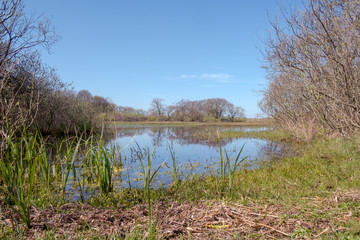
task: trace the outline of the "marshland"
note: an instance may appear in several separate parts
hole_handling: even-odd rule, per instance
[[[153,39],[147,35],[139,39],[137,29],[143,26],[160,26],[181,31],[199,25],[203,31],[209,26],[227,28],[239,17],[239,9],[257,16],[252,3],[207,4],[205,11],[188,12],[191,24],[180,25],[187,20],[178,14],[179,9],[188,10],[177,2],[136,6],[131,3],[113,3],[112,9],[89,2],[88,11],[106,12],[103,18],[118,25],[134,56],[129,57],[121,46],[113,47],[109,38],[100,53],[75,41],[77,34],[87,35],[78,29],[69,34],[74,37],[68,46],[66,28],[72,29],[78,22],[73,19],[72,24],[59,22],[55,13],[54,20],[64,32],[64,40],[56,33],[50,20],[44,15],[28,14],[33,7],[56,12],[65,6],[54,3],[2,0],[0,20],[0,239],[360,239],[360,143],[359,38],[359,1],[312,0],[292,3],[280,7],[280,19],[268,15],[269,29],[262,46],[262,68],[267,82],[258,92],[261,98],[258,103],[262,116],[255,116],[248,92],[250,83],[224,73],[183,74],[166,78],[172,87],[167,89],[165,83],[154,79],[170,74],[167,63],[180,59],[176,68],[213,66],[229,59],[228,65],[235,61],[224,48],[232,43],[211,33],[211,38],[203,38],[193,33],[191,43],[201,39],[213,47],[190,56],[197,60],[200,55],[205,57],[193,62],[168,52],[178,48],[188,54],[181,44],[168,48],[172,35],[161,31],[154,35],[162,38],[155,53],[141,39]],[[94,52],[91,61],[99,59],[107,65],[94,67],[83,58],[86,68],[78,61],[71,76],[86,80],[92,76],[110,78],[114,75],[134,81],[121,81],[120,87],[101,78],[101,86],[87,81],[87,85],[96,95],[85,89],[81,90],[61,80],[58,71],[45,61],[44,50],[49,51],[62,41],[70,48],[73,59]],[[157,58],[163,65],[155,78],[151,75],[159,69],[153,64],[147,76],[141,75],[147,65],[157,61],[145,61],[147,56],[161,56],[166,48],[166,58]],[[128,57],[124,62],[119,54],[115,59],[124,64],[123,72],[132,68],[131,74],[122,75],[112,64],[111,54],[119,49]],[[213,23],[214,15],[220,8],[228,12]],[[122,96],[115,101],[101,95],[100,88],[115,97]],[[150,107],[147,111],[137,107],[145,98]],[[136,76],[149,77],[151,84],[136,81]],[[79,11],[72,15],[88,19],[87,11]],[[271,1],[261,1],[255,7],[260,10]],[[85,6],[75,2],[69,13]],[[172,13],[170,18],[162,11],[162,7]],[[208,45],[202,42],[196,45],[199,49]],[[109,56],[109,62],[100,56],[105,53]],[[86,54],[78,54],[82,48],[86,47]],[[189,9],[204,9],[196,4]],[[209,58],[210,51],[216,53],[216,57]],[[253,22],[241,20],[254,28]],[[141,49],[141,59],[134,49]],[[187,44],[189,39],[182,38],[182,44]],[[112,32],[108,27],[103,37]],[[124,106],[129,100],[133,107]],[[55,59],[63,58],[55,53]],[[74,63],[68,57],[65,62]],[[154,25],[153,19],[161,20]],[[96,69],[102,69],[99,76]]]

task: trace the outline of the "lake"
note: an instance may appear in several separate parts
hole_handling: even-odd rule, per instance
[[[218,174],[219,170],[220,156],[219,142],[213,136],[218,131],[259,131],[270,129],[266,127],[246,127],[232,126],[228,127],[214,126],[168,126],[134,125],[120,125],[112,128],[115,137],[107,144],[117,145],[121,149],[121,160],[123,165],[123,169],[117,178],[117,187],[142,187],[142,171],[140,159],[145,163],[147,158],[148,153],[154,152],[152,160],[152,168],[156,169],[161,166],[152,186],[155,188],[169,186],[173,179],[171,175],[173,164],[171,152],[175,155],[179,178],[184,179],[188,178],[195,174],[207,174],[211,173]],[[268,140],[251,138],[239,138],[235,139],[225,139],[221,141],[224,158],[225,158],[225,150],[233,160],[244,145],[240,158],[247,157],[241,166],[252,169],[258,166],[259,160],[269,160],[275,156],[281,155],[284,146],[272,142]]]

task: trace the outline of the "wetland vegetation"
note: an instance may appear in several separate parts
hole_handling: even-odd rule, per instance
[[[252,160],[256,167],[249,167],[242,158],[249,156],[245,146],[251,145],[249,138],[245,144],[238,142],[238,136],[230,137],[228,129],[222,131],[214,130],[218,139],[213,139],[211,134],[194,138],[206,143],[205,147],[217,149],[217,159],[210,170],[196,172],[197,164],[192,164],[192,171],[185,171],[188,166],[181,164],[181,153],[191,141],[178,146],[174,144],[164,146],[166,154],[160,151],[161,160],[156,158],[156,152],[165,141],[159,139],[159,128],[162,133],[175,134],[165,127],[157,127],[153,130],[154,136],[145,135],[151,145],[141,149],[115,145],[114,140],[108,143],[100,140],[79,138],[65,140],[58,146],[48,144],[39,136],[24,136],[11,142],[1,162],[2,185],[1,212],[1,237],[13,239],[22,238],[101,238],[140,239],[144,236],[158,238],[206,238],[243,237],[311,238],[317,236],[325,238],[356,238],[358,231],[359,205],[360,195],[357,189],[360,183],[359,174],[359,147],[357,138],[316,139],[309,143],[298,142],[290,135],[276,130],[240,131],[248,137],[259,138],[258,134],[275,142],[291,144],[291,153],[280,157],[275,155],[265,162],[263,157]],[[143,136],[138,129],[123,129],[123,134],[136,146],[136,136]],[[134,177],[126,164],[133,156],[137,162],[133,162],[139,174],[135,182],[125,182]],[[162,176],[168,176],[168,184],[155,184]],[[239,148],[233,150],[228,144],[233,140]],[[180,135],[190,134],[182,129]],[[123,185],[117,185],[122,177]],[[144,128],[145,133],[152,130]],[[205,127],[208,134],[212,131]],[[130,150],[128,156],[124,150]],[[138,135],[132,135],[138,130]],[[238,131],[232,131],[236,136]]]
[[[58,38],[45,18],[26,18],[21,0],[3,1],[0,30],[0,119],[0,239],[271,239],[360,239],[360,161],[358,68],[359,62],[358,44],[360,7],[358,1],[311,0],[302,11],[295,9],[287,16],[287,30],[274,23],[274,33],[270,36],[265,56],[265,67],[268,71],[269,84],[263,93],[261,108],[271,118],[258,120],[245,118],[243,109],[221,98],[212,98],[198,101],[182,100],[171,106],[164,106],[161,99],[154,99],[149,112],[116,105],[104,97],[94,96],[86,90],[76,92],[59,80],[54,71],[42,63],[37,47],[50,47]]]

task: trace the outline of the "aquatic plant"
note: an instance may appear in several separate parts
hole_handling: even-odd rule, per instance
[[[229,192],[231,193],[232,191],[234,175],[236,171],[239,166],[248,156],[246,156],[239,160],[240,157],[242,152],[245,145],[245,142],[243,145],[237,155],[233,164],[232,163],[231,159],[228,154],[226,150],[225,149],[225,154],[226,160],[224,160],[223,153],[221,145],[221,140],[219,140],[220,161],[220,176],[221,180],[220,185],[220,194],[222,195],[225,189],[225,178],[227,174],[228,176],[228,182]],[[225,171],[227,167],[228,171]]]
[[[147,149],[147,155],[146,153],[147,162],[145,166],[144,162],[144,158],[143,160],[141,156],[138,152],[138,159],[141,165],[141,167],[143,175],[144,197],[144,199],[146,199],[148,203],[148,218],[149,230],[148,228],[149,234],[149,239],[154,239],[155,237],[155,232],[157,223],[157,219],[153,225],[152,220],[152,213],[151,200],[151,196],[150,185],[157,173],[160,169],[162,165],[162,164],[157,167],[153,172],[151,171],[152,165],[152,160],[156,147],[155,145],[150,155],[150,149]]]
[[[72,141],[64,140],[62,141],[57,149],[57,154],[56,156],[61,169],[61,189],[62,201],[64,204],[65,200],[66,192],[66,188],[70,173],[74,166],[75,159],[78,157],[79,149],[82,140],[82,136],[80,138],[76,140],[75,137]]]
[[[170,142],[172,143],[168,145],[169,147],[170,154],[172,162],[172,170],[171,174],[173,179],[173,185],[177,184],[178,180],[178,169],[177,156],[179,152],[179,148],[177,154],[176,154],[173,146],[173,142]]]
[[[244,143],[237,155],[237,156],[235,159],[233,166],[231,164],[231,159],[228,154],[226,150],[225,149],[225,154],[227,162],[228,169],[229,181],[229,189],[230,193],[231,193],[233,185],[233,180],[235,172],[239,166],[248,156],[246,156],[239,160],[241,154],[245,145],[245,143]]]
[[[30,219],[31,197],[33,193],[34,185],[34,180],[36,177],[36,169],[39,159],[43,156],[39,154],[42,150],[37,141],[37,135],[30,137],[25,134],[22,137],[7,141],[7,147],[4,153],[4,158],[0,158],[0,170],[2,175],[1,180],[5,183],[6,199],[15,212],[18,212],[22,220],[25,224],[27,228],[31,228]],[[13,208],[14,203],[19,209]]]

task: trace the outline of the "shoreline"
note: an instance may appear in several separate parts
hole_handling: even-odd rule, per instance
[[[273,120],[269,119],[248,119],[244,121],[232,122],[224,122],[226,121],[220,122],[192,122],[170,121],[142,121],[136,122],[116,121],[110,121],[106,122],[106,124],[111,125],[153,125],[174,126],[273,126],[274,124]]]

